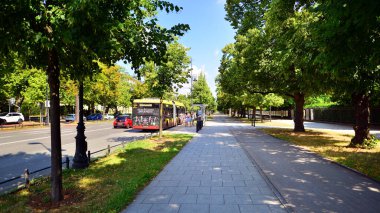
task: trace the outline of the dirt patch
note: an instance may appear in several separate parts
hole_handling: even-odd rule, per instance
[[[74,205],[81,202],[83,200],[84,196],[83,192],[80,192],[76,190],[72,189],[66,189],[68,190],[64,190],[63,195],[64,199],[62,201],[53,204],[51,201],[51,196],[50,191],[48,192],[37,193],[37,194],[31,196],[28,203],[31,208],[36,211],[57,210],[61,205],[63,206],[67,206]]]
[[[161,139],[157,137],[158,138],[154,138],[150,139],[151,142],[157,144],[157,146],[153,148],[155,149],[153,150],[157,150],[158,151],[163,149],[171,145],[168,144],[171,143],[175,141],[175,139],[169,138],[171,139],[167,138],[164,137],[162,138]]]

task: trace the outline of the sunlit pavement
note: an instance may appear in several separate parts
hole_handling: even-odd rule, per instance
[[[326,160],[314,154],[294,146],[286,142],[267,135],[249,124],[228,118],[217,114],[212,121],[208,121],[203,129],[197,134],[194,127],[177,127],[169,130],[173,132],[187,132],[196,134],[193,139],[139,195],[136,199],[124,212],[287,212],[379,212],[380,206],[380,184],[358,173]],[[349,129],[340,129],[335,126],[335,130],[340,131]]]
[[[304,124],[305,129],[315,130],[320,131],[326,131],[333,132],[341,134],[353,135],[355,134],[352,125],[348,124],[329,123],[313,122],[305,121]],[[266,120],[264,124],[258,123],[257,122],[257,127],[264,128],[293,128],[294,124],[294,121],[289,119],[283,119],[279,120],[275,119],[270,122],[270,121]],[[379,139],[380,137],[380,131],[379,127],[371,127],[370,134],[376,135]]]
[[[170,132],[192,133],[196,134],[194,137],[183,149],[164,169],[138,196],[135,200],[124,212],[212,212],[218,213],[229,212],[286,212],[280,200],[272,190],[256,166],[248,157],[244,150],[240,147],[235,138],[230,132],[230,126],[237,126],[232,123],[226,123],[217,118],[215,121],[207,121],[202,129],[197,133],[195,133],[195,127],[186,127],[182,126],[170,129]]]

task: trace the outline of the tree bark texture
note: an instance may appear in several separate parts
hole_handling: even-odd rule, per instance
[[[51,124],[51,183],[51,187],[52,203],[57,202],[63,199],[62,186],[62,157],[61,146],[60,123],[60,99],[59,94],[60,82],[59,77],[60,73],[57,53],[54,49],[48,52],[49,61],[47,70],[48,80],[50,88],[50,107],[51,116],[50,114]]]
[[[73,168],[78,169],[80,169],[87,168],[89,164],[88,162],[88,158],[86,154],[87,150],[87,145],[85,133],[85,127],[83,117],[83,84],[82,80],[79,84],[79,92],[78,97],[79,95],[78,105],[79,117],[78,115],[79,121],[77,127],[77,136],[75,137],[76,141],[76,148],[75,155],[73,161]]]
[[[369,101],[369,97],[367,94],[363,93],[356,93],[352,95],[352,100],[354,105],[355,113],[355,123],[353,127],[355,134],[354,138],[352,138],[351,143],[348,145],[351,147],[356,147],[354,146],[359,145],[363,144],[365,139],[369,139],[370,137],[370,124],[369,120],[370,116]]]
[[[297,92],[299,93],[294,94],[294,100],[296,105],[295,109],[294,118],[294,132],[305,132],[303,115],[305,99],[305,95],[303,93]]]
[[[256,106],[253,106],[252,111],[252,119],[256,119]]]

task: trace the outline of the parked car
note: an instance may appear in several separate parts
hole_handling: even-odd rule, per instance
[[[98,113],[94,113],[96,114],[90,114],[88,117],[87,115],[87,120],[102,120],[102,114]]]
[[[10,113],[5,112],[0,114],[0,119],[2,119],[3,124],[12,123],[18,123],[20,124],[25,120],[23,115],[22,113],[14,112],[8,112]]]
[[[125,115],[121,115],[117,116],[113,123],[114,128],[122,127],[124,128],[128,128],[132,127],[132,121],[131,114],[123,114]]]
[[[114,116],[109,114],[105,114],[104,117],[104,119],[109,120],[114,119]]]
[[[76,120],[75,117],[76,119],[76,115],[74,114],[67,114],[65,117],[65,121],[68,122],[72,122]],[[83,116],[83,120],[86,121],[87,120],[86,117]]]

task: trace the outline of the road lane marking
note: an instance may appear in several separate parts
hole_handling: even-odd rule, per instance
[[[5,145],[13,144],[18,143],[30,141],[34,141],[37,140],[50,138],[50,136],[46,136],[48,137],[42,137],[38,138],[28,139],[23,140],[15,141],[4,143],[0,143],[0,146]],[[92,132],[102,130],[110,129],[110,127],[106,128],[101,128],[103,129],[90,130],[84,132]],[[77,133],[75,130],[74,132],[65,134],[61,134],[61,138],[63,136],[73,135],[71,134],[75,134]]]

